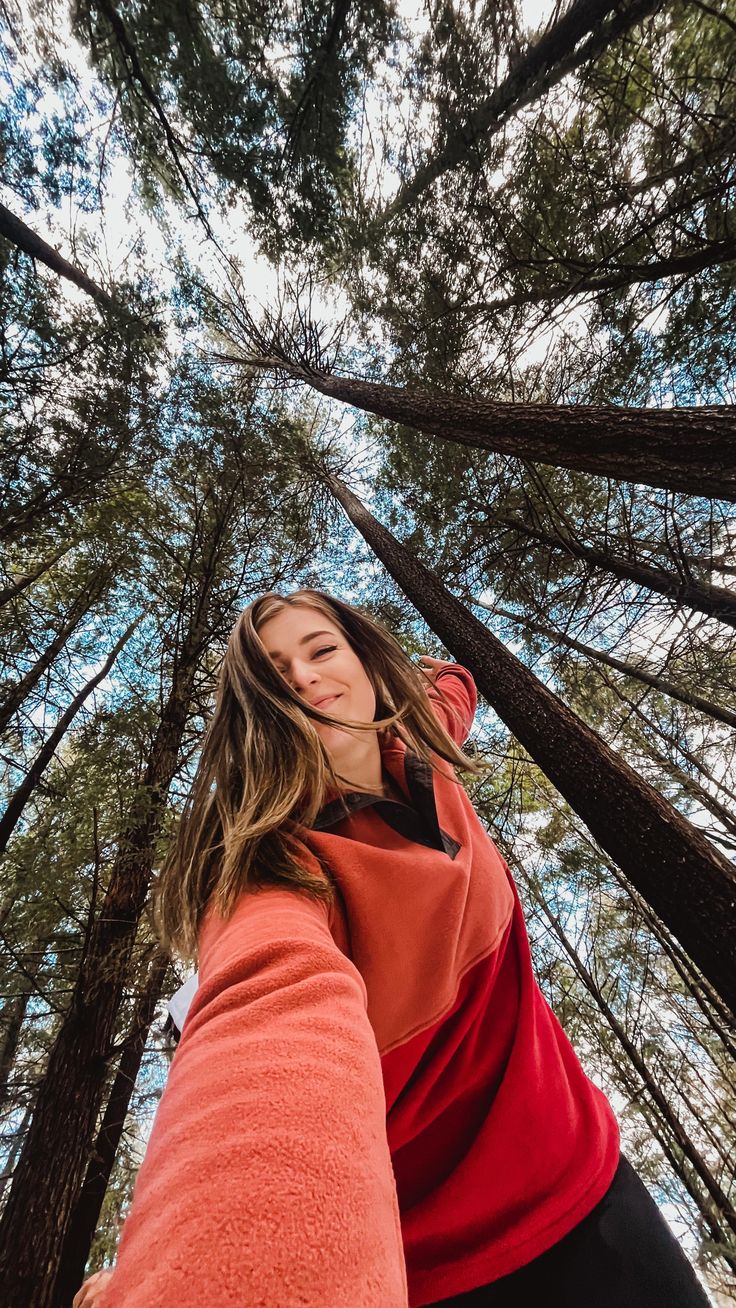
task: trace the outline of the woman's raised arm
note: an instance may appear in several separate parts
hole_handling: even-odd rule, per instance
[[[435,714],[457,745],[462,746],[467,737],[473,722],[477,706],[477,691],[471,674],[464,668],[457,664],[436,659],[424,654],[417,664],[429,683],[427,689]]]

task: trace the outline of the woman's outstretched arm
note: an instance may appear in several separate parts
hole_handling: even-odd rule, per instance
[[[117,1266],[100,1299],[100,1308],[197,1308],[204,1304],[241,1308],[243,1304],[313,1308],[407,1308],[407,1290],[398,1207],[385,1126],[385,1101],[378,1050],[366,1011],[366,990],[359,972],[334,943],[328,927],[327,909],[299,892],[272,887],[242,896],[230,921],[209,916],[200,937],[199,984],[157,1113],[121,1240]]]

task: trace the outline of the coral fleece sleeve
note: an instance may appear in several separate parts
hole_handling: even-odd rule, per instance
[[[199,984],[175,1055],[122,1234],[116,1270],[101,1301],[102,1308],[286,1308],[407,1308],[407,1285],[398,1205],[386,1131],[386,1107],[379,1054],[366,1009],[366,988],[359,971],[334,942],[328,926],[328,909],[294,890],[270,888],[242,895],[230,920],[208,915],[200,935]]]
[[[474,719],[477,707],[477,691],[472,677],[468,671],[459,665],[452,663],[447,663],[438,670],[435,685],[428,692],[434,713],[457,745],[462,746],[466,740]]]

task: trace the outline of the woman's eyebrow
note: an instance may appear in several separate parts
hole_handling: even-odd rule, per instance
[[[302,646],[306,644],[311,640],[318,636],[326,635],[331,636],[335,634],[325,630],[320,630],[311,633],[303,637],[298,641],[298,645]],[[271,659],[275,661],[283,657],[279,651],[272,651],[270,655]]]

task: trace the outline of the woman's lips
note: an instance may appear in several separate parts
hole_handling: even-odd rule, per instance
[[[331,703],[338,698],[340,698],[340,694],[336,694],[327,696],[314,702],[312,707],[323,708]]]

